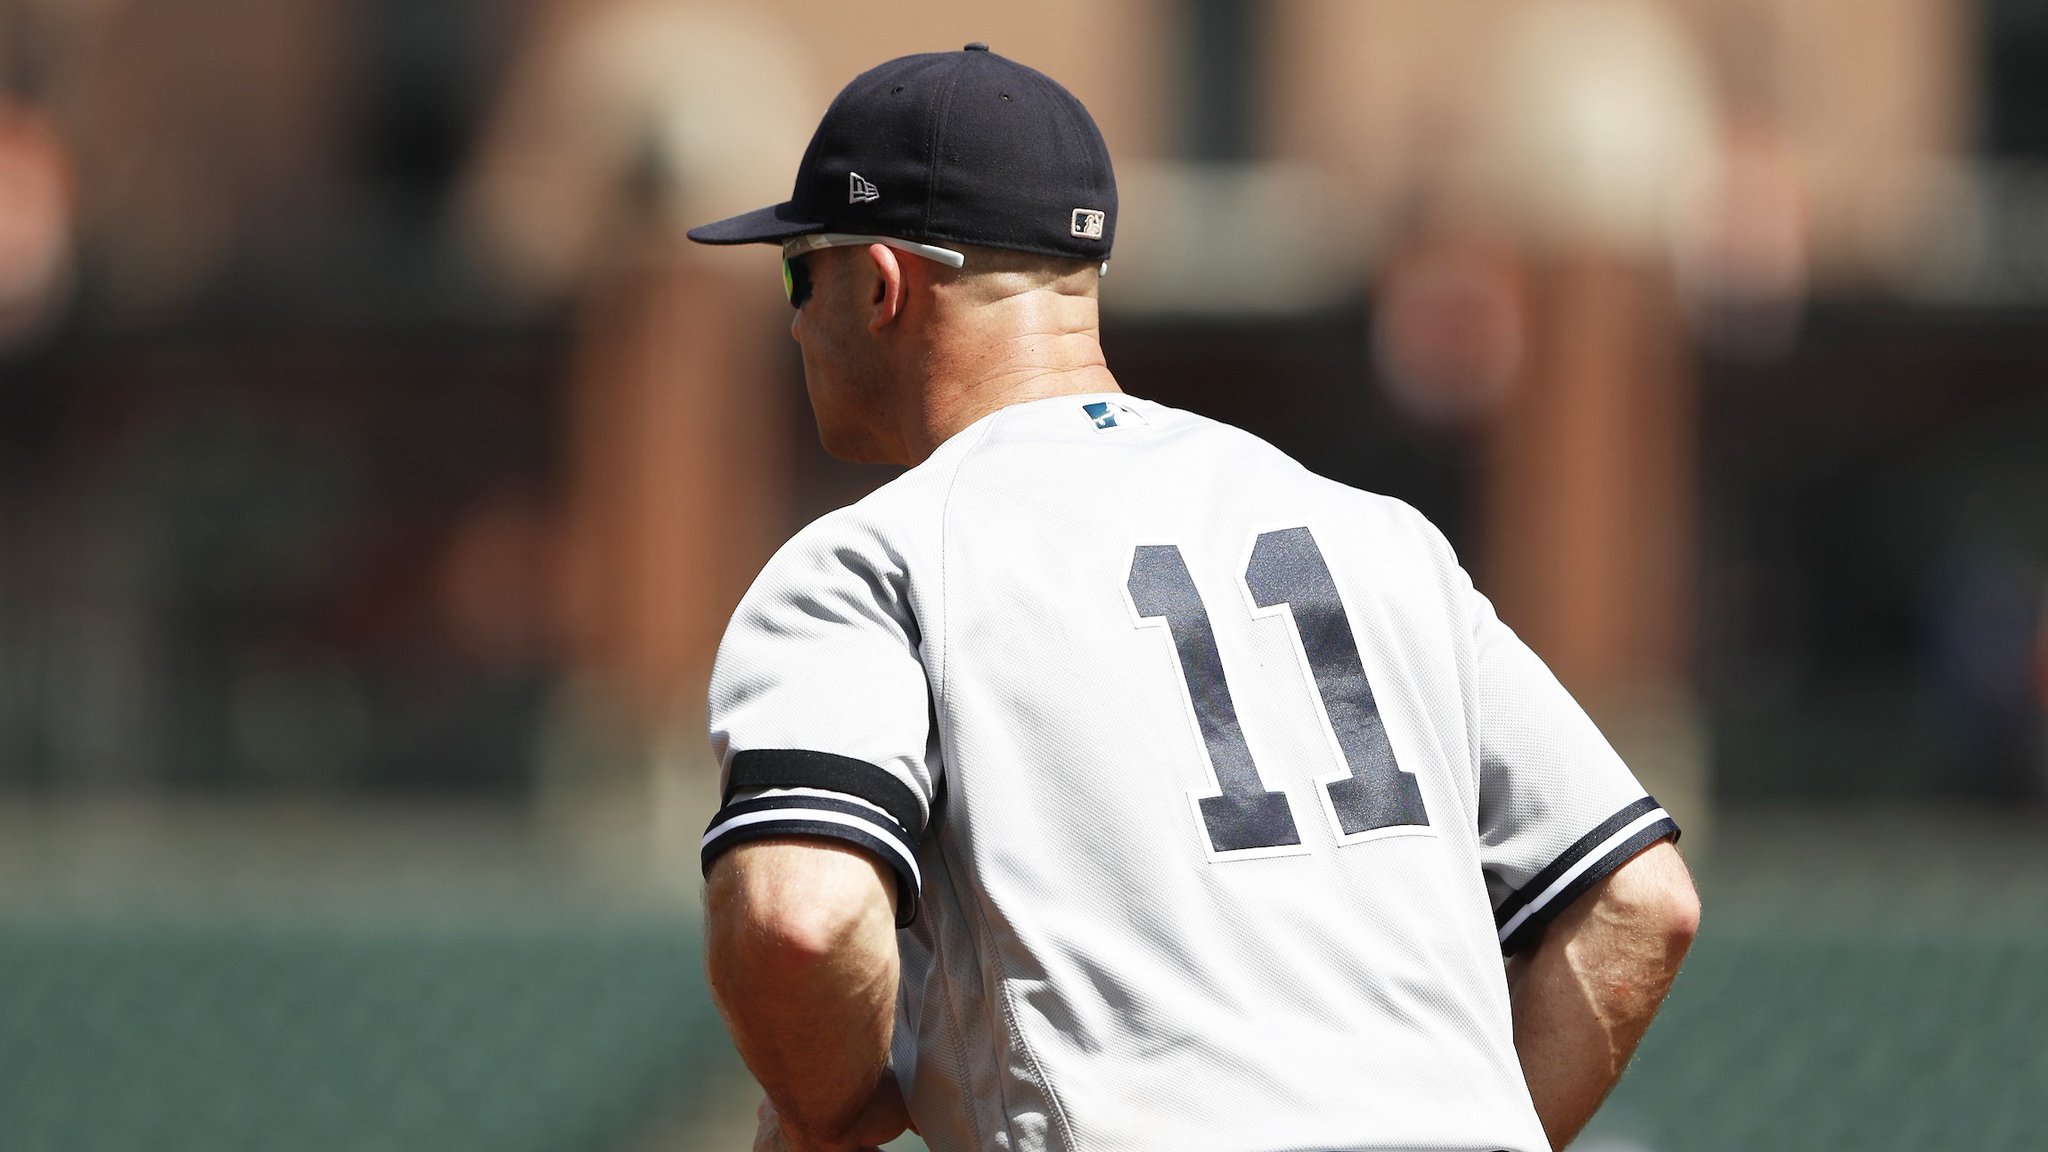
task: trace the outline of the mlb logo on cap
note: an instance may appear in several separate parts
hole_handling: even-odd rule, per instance
[[[1072,213],[1070,232],[1075,237],[1098,240],[1104,235],[1105,213],[1099,210],[1083,208],[1075,208]]]

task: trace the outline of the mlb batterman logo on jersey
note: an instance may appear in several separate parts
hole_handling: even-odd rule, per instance
[[[1081,408],[1099,432],[1120,427],[1144,423],[1144,418],[1131,406],[1119,402],[1097,401],[1084,404]]]

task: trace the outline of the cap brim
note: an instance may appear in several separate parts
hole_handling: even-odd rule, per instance
[[[708,245],[732,245],[752,243],[776,243],[802,235],[823,231],[827,226],[802,214],[789,202],[783,202],[687,230],[689,240]]]

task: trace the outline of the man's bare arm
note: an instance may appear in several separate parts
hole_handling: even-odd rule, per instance
[[[1682,858],[1668,841],[1651,846],[1573,902],[1548,928],[1535,946],[1517,956],[1508,968],[1516,1048],[1539,1116],[1553,1148],[1562,1149],[1579,1133],[1619,1078],[1663,1000],[1696,933],[1700,914],[1697,896]]]
[[[895,882],[889,871],[859,851],[821,840],[779,839],[742,844],[716,859],[706,882],[707,963],[712,989],[743,1059],[767,1092],[787,1147],[808,1152],[840,1152],[880,1144],[903,1132],[909,1120],[887,1065],[899,976],[895,928]]]

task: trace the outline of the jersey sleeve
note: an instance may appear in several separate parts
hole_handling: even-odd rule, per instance
[[[914,919],[920,882],[918,856],[935,792],[930,753],[932,699],[920,653],[921,635],[910,601],[909,573],[899,554],[844,512],[812,525],[779,552],[739,604],[721,645],[709,689],[709,724],[713,750],[722,762],[721,805],[701,840],[702,865],[707,874],[718,855],[748,840],[789,836],[828,838],[858,847],[889,867],[897,877],[899,926]]]
[[[1467,619],[1472,630],[1479,765],[1479,827],[1482,861],[1503,952],[1511,954],[1527,946],[1554,917],[1591,886],[1658,840],[1677,838],[1679,829],[1666,811],[1650,797],[1582,709],[1533,651],[1498,618],[1490,602],[1463,580]]]

